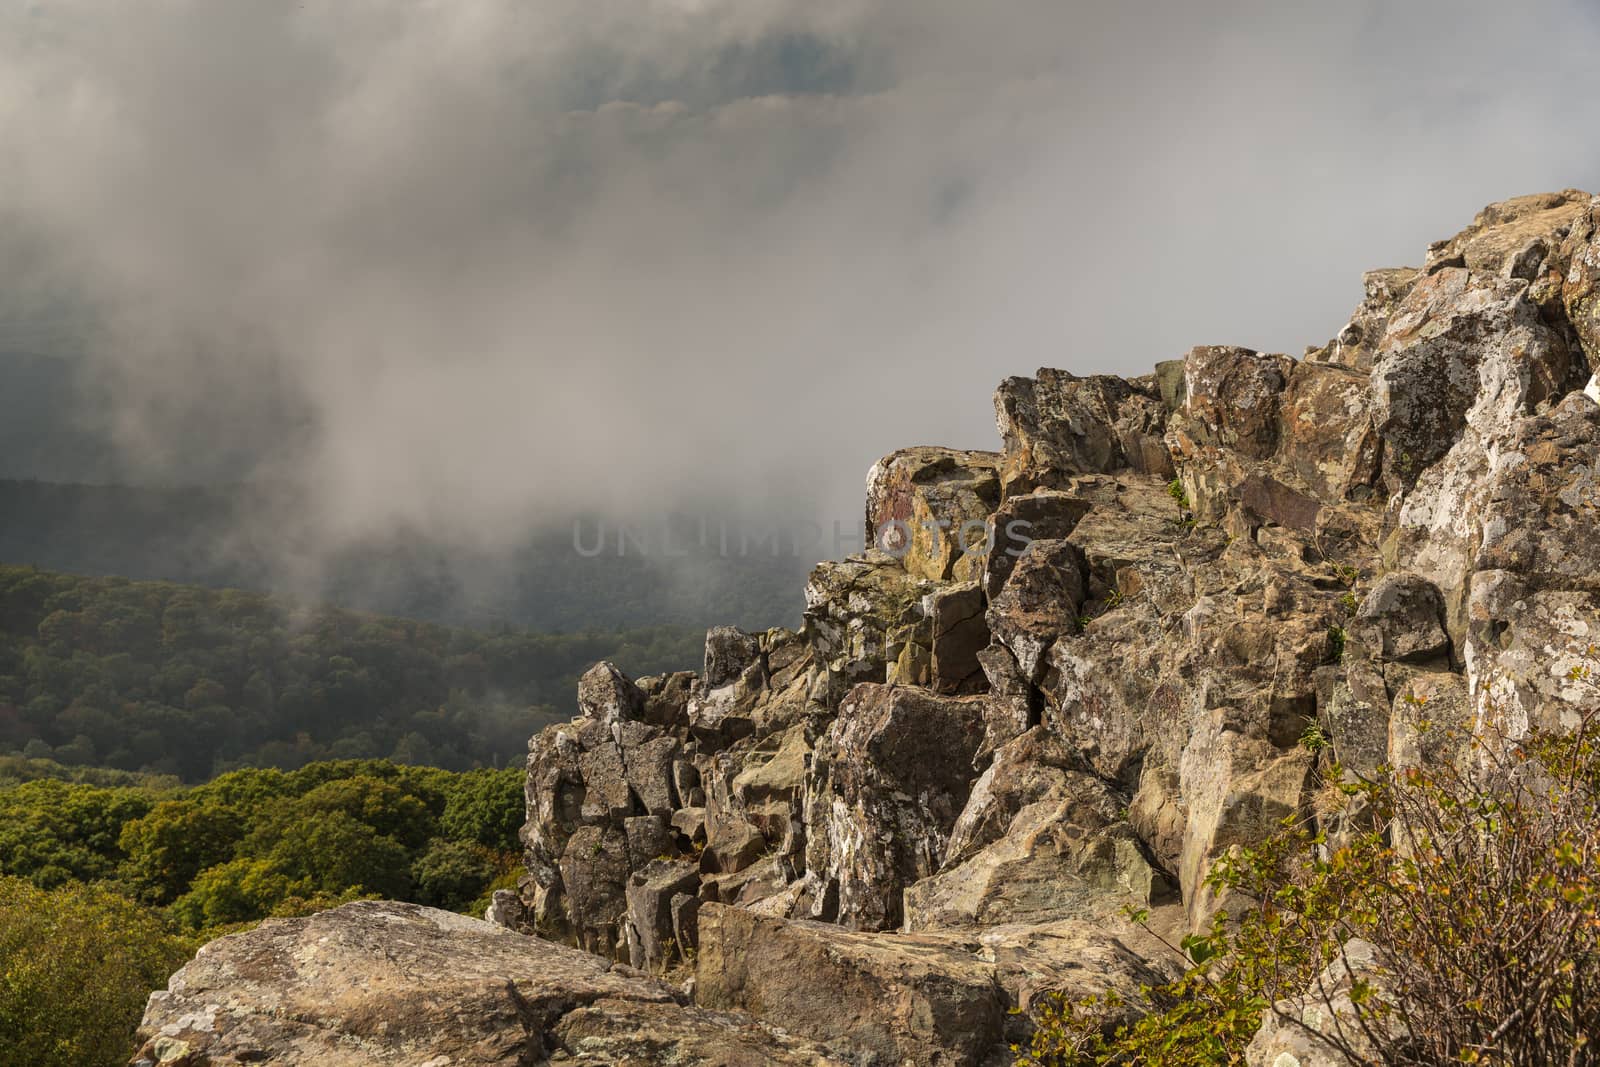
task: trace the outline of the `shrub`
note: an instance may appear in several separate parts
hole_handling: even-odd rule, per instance
[[[157,913],[104,888],[79,884],[47,891],[15,878],[0,878],[0,1062],[35,1067],[96,1067],[125,1064],[149,991],[160,986],[188,958],[193,946],[172,934]]]
[[[1210,872],[1207,882],[1238,910],[1233,920],[1220,914],[1209,932],[1172,947],[1187,957],[1188,969],[1176,983],[1146,991],[1153,1010],[1134,1024],[1114,1024],[1122,1005],[1104,998],[1047,1001],[1030,1046],[1019,1049],[1021,1063],[1041,1067],[1105,1064],[1175,1067],[1243,1063],[1243,1051],[1268,1011],[1291,1023],[1299,1015],[1278,1001],[1316,990],[1317,977],[1356,937],[1372,943],[1374,966],[1354,983],[1348,1008],[1322,1040],[1335,1060],[1406,1067],[1446,1064],[1543,1065],[1597,1063],[1593,1035],[1600,1035],[1600,752],[1597,712],[1589,712],[1571,733],[1508,738],[1492,730],[1437,746],[1455,757],[1363,781],[1335,766],[1327,775],[1344,802],[1319,825],[1314,817],[1295,816],[1267,843],[1226,856]],[[1587,685],[1587,672],[1579,669],[1570,680]]]

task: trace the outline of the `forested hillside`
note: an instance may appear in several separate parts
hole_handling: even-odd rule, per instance
[[[577,676],[597,659],[613,659],[635,675],[694,667],[701,657],[702,633],[687,627],[661,627],[608,633],[540,634],[512,628],[483,632],[327,608],[307,608],[259,594],[112,578],[89,578],[0,565],[0,753],[174,776],[193,783],[241,766],[297,767],[315,760],[377,758],[456,769],[519,763],[529,735],[570,713]]]

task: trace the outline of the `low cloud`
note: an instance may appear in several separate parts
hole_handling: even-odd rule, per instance
[[[81,415],[115,439],[128,477],[179,480],[248,473],[309,486],[314,524],[332,543],[402,524],[489,544],[516,539],[531,520],[719,502],[736,510],[854,518],[865,468],[887,449],[916,442],[995,447],[989,395],[998,379],[1043,365],[1134,374],[1197,343],[1230,342],[1293,352],[1331,336],[1358,300],[1361,269],[1410,261],[1492,199],[1566,185],[1600,186],[1599,99],[1589,90],[1600,27],[1587,3],[1119,4],[950,0],[472,0],[468,1],[64,0],[6,8],[0,19],[0,222],[8,290],[68,300],[84,315]]]

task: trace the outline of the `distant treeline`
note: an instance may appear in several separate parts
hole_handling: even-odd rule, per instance
[[[734,534],[728,551],[680,553],[704,531],[699,517],[665,517],[679,530],[671,547],[623,541],[622,528],[592,518],[529,529],[516,545],[490,550],[447,543],[406,529],[334,546],[306,523],[304,497],[281,483],[187,488],[103,486],[0,480],[0,561],[63,571],[302,595],[320,602],[456,625],[516,625],[551,632],[665,625],[697,627],[730,623],[756,629],[799,622],[804,578],[815,561],[837,554],[831,544],[798,543],[762,528],[759,539]],[[597,543],[606,550],[588,554]]]
[[[573,714],[576,679],[593,661],[610,658],[635,675],[696,667],[702,653],[703,631],[682,625],[597,633],[541,634],[508,627],[484,632],[328,608],[302,608],[263,594],[113,578],[88,578],[0,564],[0,752],[76,765],[171,775],[192,783],[245,766],[295,768],[316,760],[381,758],[453,769],[519,764],[531,733]]]

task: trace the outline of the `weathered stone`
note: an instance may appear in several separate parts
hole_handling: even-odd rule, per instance
[[[690,959],[698,947],[698,913],[701,901],[696,893],[675,893],[669,904],[673,937],[680,959]]]
[[[1038,710],[1035,705],[1040,701],[1039,695],[1022,672],[1013,655],[1004,645],[995,642],[977,654],[990,690],[985,706],[985,739],[979,754],[981,758],[1024,732],[1038,721]]]
[[[986,687],[978,654],[990,643],[990,633],[985,617],[985,600],[979,582],[971,581],[948,586],[927,595],[922,603],[931,628],[929,685],[939,693],[950,695],[974,692]]]
[[[1011,653],[1024,679],[1035,684],[1045,669],[1045,654],[1058,637],[1077,632],[1084,603],[1088,600],[1087,561],[1081,549],[1067,540],[1035,540],[1026,547],[998,594],[992,597],[987,617],[989,630]]]
[[[579,706],[584,715],[607,723],[641,718],[646,702],[645,695],[630,679],[611,663],[602,661],[589,669],[579,680],[578,695]]]
[[[510,890],[500,889],[493,892],[490,903],[485,912],[484,921],[513,930],[521,932],[532,932],[533,917],[516,893]]]
[[[1201,346],[1191,350],[1185,359],[1186,402],[1181,423],[1185,435],[1203,445],[1230,449],[1246,459],[1269,459],[1278,447],[1281,426],[1280,405],[1294,361],[1285,356],[1260,354],[1248,349],[1224,346]]]
[[[687,724],[687,714],[688,704],[698,679],[694,672],[680,671],[663,675],[637,679],[636,684],[645,697],[641,718],[644,722],[669,730],[680,729]]]
[[[705,811],[703,807],[681,808],[673,814],[671,824],[676,831],[692,844],[697,843],[704,844],[706,832],[705,819]]]
[[[567,910],[579,946],[601,955],[616,956],[625,951],[618,938],[626,907],[625,886],[630,867],[625,838],[621,832],[596,826],[583,826],[572,835],[560,860],[560,872]]]
[[[674,835],[663,816],[649,815],[629,818],[623,821],[624,834],[631,866],[636,868],[653,859],[670,857],[676,850]]]
[[[888,663],[892,662],[891,635],[904,628],[922,625],[921,600],[936,587],[932,582],[910,577],[891,556],[874,551],[842,562],[820,564],[812,573],[806,588],[805,635],[815,655],[818,676],[809,696],[818,702],[833,707],[852,686],[860,682],[884,682]]]
[[[671,901],[679,895],[696,893],[700,883],[700,874],[695,862],[659,859],[650,861],[631,874],[626,887],[627,916],[631,966],[655,972],[669,961],[670,953],[676,943],[672,922]]]
[[[1031,541],[1066,539],[1093,506],[1091,502],[1071,493],[1052,491],[1039,491],[1008,499],[993,516],[997,533],[996,550],[989,555],[984,578],[984,592],[991,600],[1000,594],[1008,577]]]
[[[804,726],[797,725],[780,734],[772,735],[745,756],[742,768],[731,782],[731,794],[742,814],[767,840],[782,841],[791,833],[791,825],[802,820],[806,764],[811,752]]]
[[[1574,218],[1569,236],[1562,250],[1562,258],[1567,262],[1567,271],[1562,280],[1561,296],[1566,315],[1579,340],[1592,371],[1600,372],[1600,196],[1590,200]]]
[[[582,752],[577,759],[584,790],[581,811],[585,823],[619,822],[623,819],[635,813],[635,798],[629,787],[621,748],[607,739]]]
[[[740,678],[747,670],[759,663],[760,651],[758,638],[733,626],[713,627],[706,635],[702,680],[708,689],[717,689]]]
[[[674,737],[659,736],[624,748],[622,752],[626,781],[638,803],[647,813],[668,817],[679,804],[673,785],[672,770],[680,752],[680,744]]]
[[[565,1055],[574,1063],[617,1063],[599,1056],[594,1034],[623,1034],[630,1025],[648,1027],[634,1038],[662,1058],[631,1063],[665,1063],[670,1053],[696,1055],[709,1050],[727,1064],[829,1063],[821,1048],[777,1034],[748,1017],[680,1007],[666,986],[622,972],[598,957],[447,912],[392,902],[357,902],[305,918],[269,919],[259,926],[212,942],[151,998],[139,1028],[137,1060],[155,1062],[186,1045],[189,1062],[221,1065],[266,1062],[292,1067],[388,1067],[395,1064],[468,1064],[519,1067]]]
[[[1527,195],[1489,205],[1479,212],[1472,224],[1451,238],[1436,243],[1428,250],[1427,267],[1431,273],[1449,267],[1463,267],[1480,274],[1494,274],[1531,281],[1547,253],[1560,247],[1564,239],[1581,218],[1590,200],[1589,194],[1571,189],[1560,192]],[[1536,257],[1529,257],[1529,248],[1540,250]]]
[[[897,1067],[902,1063],[976,1065],[1001,1038],[1006,1006],[989,965],[964,948],[936,938],[877,938],[825,924],[758,917],[740,909],[708,904],[700,908],[696,1000],[701,1007],[747,1010],[773,1025],[824,1043],[848,1048],[858,1064]]]
[[[728,813],[707,822],[707,844],[701,855],[701,869],[708,874],[724,874],[742,871],[753,863],[768,850],[767,840],[758,828],[743,818]]]
[[[1012,819],[1003,837],[978,851],[969,859],[908,887],[904,894],[904,925],[908,929],[1011,923],[1034,924],[1069,918],[1090,919],[1118,915],[1128,906],[1144,907],[1171,892],[1166,878],[1152,867],[1137,836],[1102,783],[1086,775],[1075,775],[1069,786],[1047,798],[1027,805]]]
[[[630,1000],[605,999],[581,1006],[565,1015],[553,1029],[561,1057],[554,1061],[575,1067],[676,1067],[687,1064],[705,1064],[723,1067],[762,1067],[804,1064],[808,1067],[848,1067],[848,1061],[837,1058],[816,1044],[764,1026],[741,1014],[685,1009],[677,1006]]]
[[[1328,347],[1327,358],[1331,362],[1365,375],[1371,368],[1387,328],[1388,319],[1422,274],[1414,268],[1392,268],[1365,272],[1363,276],[1365,298],[1348,323]]]
[[[869,545],[898,558],[909,573],[920,578],[937,580],[973,578],[981,571],[988,537],[987,518],[1000,502],[997,453],[924,447],[903,449],[879,460],[868,473],[865,521]]]
[[[809,713],[807,671],[810,666],[810,650],[805,637],[779,628],[754,636],[732,628],[717,628],[707,634],[705,677],[690,698],[687,713],[691,734],[709,750],[719,750],[741,738],[759,736],[799,721]]]
[[[883,929],[899,924],[902,888],[938,869],[948,835],[967,798],[974,770],[971,764],[984,738],[983,697],[951,698],[912,688],[863,685],[852,690],[814,753],[806,790],[806,867],[811,874],[837,885],[840,922],[856,928]]]
[[[1268,742],[1249,738],[1230,729],[1227,708],[1211,712],[1206,723],[1194,734],[1183,752],[1179,782],[1189,810],[1179,874],[1186,909],[1192,930],[1208,928],[1213,913],[1225,904],[1203,884],[1213,859],[1235,846],[1263,841],[1303,805],[1312,766],[1312,754],[1296,748],[1284,753]]]
[[[1391,318],[1372,373],[1375,424],[1384,441],[1383,470],[1391,492],[1412,489],[1420,472],[1449,451],[1464,431],[1471,408],[1480,424],[1521,414],[1561,394],[1573,370],[1565,342],[1543,322],[1524,281],[1478,276],[1458,268],[1446,268],[1419,281]]]
[[[1136,388],[1132,383],[1110,376],[1079,377],[1065,371],[1041,369],[1034,378],[1009,378],[1002,382],[994,395],[998,427],[1005,443],[1001,480],[1007,498],[1042,488],[1063,489],[1073,475],[1126,470],[1171,477],[1171,461],[1162,440],[1166,410],[1152,380],[1150,392]]]
[[[1414,574],[1392,573],[1382,577],[1367,594],[1349,628],[1351,635],[1362,642],[1370,651],[1386,661],[1420,662],[1449,654],[1450,641],[1443,627],[1444,605],[1440,592],[1429,582]]]
[[[1321,506],[1316,499],[1297,491],[1268,475],[1254,473],[1247,476],[1229,493],[1261,520],[1302,532],[1313,533],[1316,529]]]

